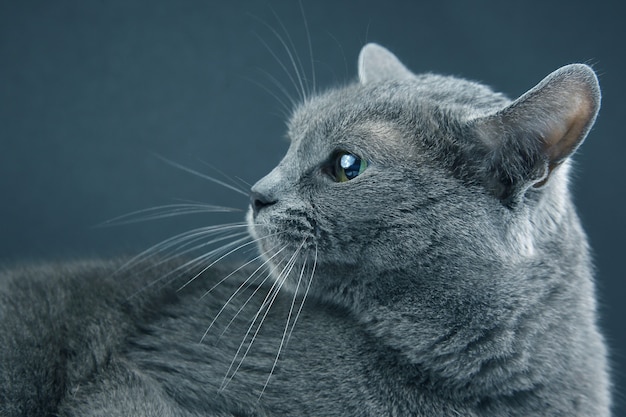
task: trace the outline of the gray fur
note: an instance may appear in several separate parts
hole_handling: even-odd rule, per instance
[[[599,109],[600,93],[594,72],[584,64],[562,67],[513,103],[485,86],[457,78],[429,74],[413,75],[387,49],[371,44],[364,47],[359,59],[359,82],[309,98],[295,110],[289,124],[290,149],[279,165],[254,186],[247,226],[273,272],[272,279],[236,289],[259,267],[253,262],[211,289],[238,266],[219,263],[176,292],[194,274],[181,272],[168,285],[150,285],[177,268],[183,260],[119,270],[120,262],[88,262],[6,270],[0,283],[0,416],[127,416],[609,416],[610,399],[605,346],[597,328],[593,276],[587,242],[568,192],[569,157],[585,138]],[[348,182],[335,182],[327,169],[337,151],[348,151],[370,162],[365,172]],[[253,344],[241,341],[258,311],[268,312]],[[260,308],[273,283],[284,281],[269,310]],[[229,366],[238,349],[249,352],[234,375]],[[224,309],[199,344],[200,339],[225,303]]]

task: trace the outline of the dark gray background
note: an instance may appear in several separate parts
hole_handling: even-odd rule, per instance
[[[155,157],[155,153],[202,171],[211,172],[202,160],[252,183],[273,167],[287,148],[279,103],[257,83],[277,92],[264,71],[281,80],[293,95],[295,90],[259,37],[285,61],[287,57],[271,30],[283,33],[282,20],[308,70],[310,63],[303,20],[297,2],[132,1],[1,1],[0,6],[0,262],[9,264],[29,260],[108,256],[140,250],[192,225],[238,220],[241,216],[220,214],[107,228],[93,228],[98,223],[124,213],[186,198],[245,209],[246,198],[170,167]],[[590,62],[598,72],[603,90],[603,107],[596,126],[576,157],[577,165],[573,186],[583,221],[595,251],[602,317],[612,350],[616,388],[616,415],[625,415],[620,390],[624,385],[626,335],[622,321],[626,315],[624,264],[625,234],[624,125],[626,86],[624,79],[624,9],[609,2],[562,2],[442,1],[432,4],[404,1],[303,1],[311,37],[318,85],[326,87],[354,78],[359,48],[368,40],[390,47],[414,72],[433,71],[480,80],[512,96],[518,96],[559,66],[573,62]]]

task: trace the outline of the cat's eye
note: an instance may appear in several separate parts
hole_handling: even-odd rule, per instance
[[[336,182],[345,182],[353,179],[364,172],[368,165],[367,161],[353,154],[345,152],[342,152],[337,155],[335,160],[334,175]]]

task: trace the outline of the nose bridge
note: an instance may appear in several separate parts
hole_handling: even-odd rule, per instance
[[[282,179],[283,173],[280,164],[268,174],[260,180],[252,187],[250,197],[250,204],[254,218],[258,215],[261,210],[278,202],[281,198],[281,188],[284,187],[284,182]]]
[[[272,171],[255,183],[251,189],[252,194],[263,196],[265,200],[272,201],[276,201],[278,197],[282,174],[281,175],[280,165],[275,167]]]
[[[294,155],[297,149],[293,141],[286,154],[275,168],[259,180],[252,186],[251,191],[252,195],[260,196],[263,200],[268,201],[276,202],[282,199],[291,185],[298,176],[299,164],[298,158]]]

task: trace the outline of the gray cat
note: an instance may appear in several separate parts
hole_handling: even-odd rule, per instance
[[[600,90],[592,69],[580,63],[560,68],[514,102],[482,85],[449,76],[412,74],[392,53],[375,44],[364,46],[359,58],[359,82],[308,98],[295,109],[289,123],[290,149],[277,167],[253,187],[246,227],[259,251],[260,257],[241,265],[207,261],[199,273],[189,267],[202,261],[151,258],[120,269],[123,261],[31,266],[5,271],[0,280],[0,416],[608,416],[611,409],[605,344],[597,329],[593,274],[587,242],[568,192],[569,159],[590,130],[600,105]]]

